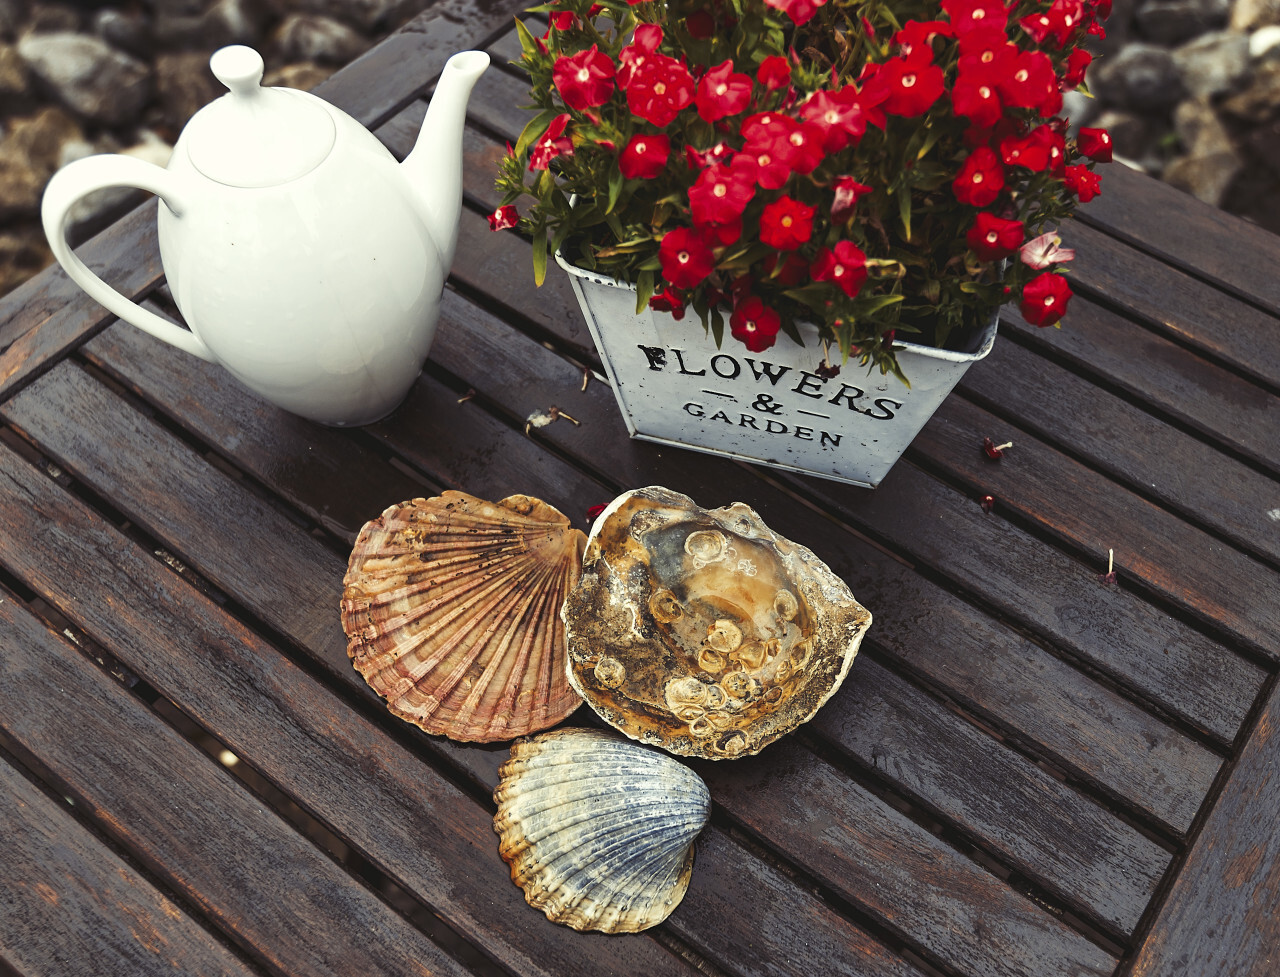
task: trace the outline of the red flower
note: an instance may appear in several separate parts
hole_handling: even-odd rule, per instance
[[[731,157],[731,150],[725,142],[719,142],[708,150],[702,151],[696,149],[689,145],[685,145],[685,159],[690,170],[700,170],[714,163],[727,162]]]
[[[518,213],[513,205],[499,206],[488,218],[491,230],[496,231],[512,227],[518,223]]]
[[[573,156],[573,145],[571,140],[563,133],[570,118],[568,114],[561,114],[552,120],[544,134],[535,143],[530,153],[529,170],[545,170],[553,159],[560,155]]]
[[[979,146],[966,159],[959,174],[953,182],[953,191],[959,202],[985,208],[997,198],[1005,183],[1003,168],[994,151],[989,146]]]
[[[1076,48],[1068,56],[1064,73],[1062,77],[1062,83],[1069,89],[1074,88],[1083,82],[1087,70],[1092,60],[1092,54],[1082,48]]]
[[[631,44],[621,49],[619,56],[620,67],[617,72],[617,84],[620,89],[627,90],[634,75],[645,63],[650,55],[655,53],[663,38],[663,32],[660,26],[653,24],[640,24],[635,30]]]
[[[867,120],[856,88],[851,84],[834,91],[822,90],[813,93],[798,110],[801,117],[819,127],[823,134],[822,149],[829,154],[835,154],[860,139],[866,130]]]
[[[663,278],[672,286],[683,289],[692,288],[704,281],[714,268],[714,256],[711,248],[700,233],[691,228],[676,228],[665,235],[660,243],[659,252]]]
[[[646,57],[632,75],[626,91],[629,108],[633,114],[660,128],[664,127],[674,120],[679,111],[688,106],[694,99],[694,81],[686,67],[674,58],[653,54]]]
[[[807,23],[815,14],[818,8],[826,4],[826,0],[765,0],[766,4],[787,14],[797,26]]]
[[[1085,165],[1070,165],[1065,167],[1065,183],[1068,189],[1077,195],[1081,202],[1087,202],[1100,194],[1100,176],[1092,171]]]
[[[751,352],[762,352],[774,345],[780,325],[780,317],[777,312],[764,306],[760,298],[752,295],[739,302],[730,316],[731,334],[746,345]]]
[[[857,200],[861,197],[873,192],[873,188],[859,183],[850,176],[841,176],[836,179],[833,185],[833,198],[831,210],[831,219],[833,223],[844,223],[852,214]]]
[[[766,89],[771,91],[789,85],[791,77],[791,66],[785,57],[778,55],[774,55],[766,58],[761,64],[757,71],[757,79]]]
[[[888,86],[889,95],[885,107],[890,114],[906,117],[914,117],[924,114],[942,94],[945,88],[942,68],[932,62],[931,52],[926,48],[907,58],[894,58],[882,63],[879,75]]]
[[[670,314],[674,320],[678,321],[683,319],[686,309],[685,303],[674,289],[668,286],[665,290],[652,296],[649,301],[649,307],[657,311],[666,312]]]
[[[1025,228],[1021,221],[1005,219],[983,211],[976,215],[975,222],[966,235],[966,241],[977,256],[980,261],[987,262],[1009,257],[1020,247],[1025,237]]]
[[[995,29],[1004,32],[1007,24],[1007,12],[1001,0],[942,0],[941,7],[947,13],[956,34],[962,35],[981,28]]]
[[[937,20],[924,22],[910,20],[893,36],[893,42],[898,45],[900,54],[908,58],[914,53],[927,54],[932,61],[932,42],[935,37],[953,37],[955,32],[949,23]]]
[[[761,242],[780,251],[791,250],[799,247],[810,239],[815,209],[784,195],[766,205],[761,215],[759,238]]]
[[[553,68],[553,81],[568,106],[578,111],[603,104],[608,101],[614,90],[615,65],[610,57],[593,46],[570,57],[559,57]]]
[[[1022,166],[1034,172],[1042,172],[1061,159],[1061,138],[1045,125],[1041,125],[1024,137],[1007,136],[999,142],[999,148],[1004,164]],[[1054,153],[1055,146],[1059,151]]]
[[[636,134],[629,142],[620,154],[618,164],[623,176],[629,179],[653,179],[664,170],[670,154],[670,139],[664,135]]]
[[[1098,162],[1110,162],[1113,157],[1113,150],[1112,141],[1109,133],[1106,129],[1082,127],[1078,132],[1077,144],[1079,151],[1084,155]]]
[[[755,193],[757,166],[753,158],[746,152],[735,155],[728,166],[712,165],[703,171],[688,192],[692,218],[695,225],[730,225],[738,220]]]
[[[1021,51],[1012,60],[1006,73],[1002,74],[998,82],[1001,96],[1006,105],[1024,108],[1035,108],[1045,115],[1056,115],[1055,101],[1060,108],[1061,97],[1053,67],[1048,55],[1041,51]]]
[[[563,31],[572,29],[577,26],[578,22],[577,15],[572,12],[559,12],[551,15],[548,33],[543,35],[545,39],[552,28]]]
[[[973,125],[986,128],[992,126],[1001,118],[1003,110],[993,72],[988,70],[966,71],[961,69],[951,95],[955,114],[969,118]]]
[[[696,102],[699,115],[706,121],[711,122],[742,112],[750,102],[753,80],[747,75],[733,72],[733,60],[727,60],[721,64],[707,71],[697,85]]]
[[[1067,305],[1072,295],[1071,289],[1063,276],[1050,272],[1044,272],[1027,283],[1023,288],[1020,310],[1025,320],[1032,325],[1043,327],[1057,323],[1067,311]]]
[[[817,281],[835,282],[851,299],[857,295],[868,276],[865,253],[850,241],[840,240],[833,249],[822,248],[811,267],[812,278]]]

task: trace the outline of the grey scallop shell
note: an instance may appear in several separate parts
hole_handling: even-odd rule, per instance
[[[567,728],[516,741],[500,772],[500,782],[493,796],[499,807],[493,825],[500,838],[500,851],[530,905],[542,910],[550,920],[576,929],[614,933],[638,932],[660,923],[679,905],[690,882],[694,855],[693,843],[710,815],[710,795],[699,775],[668,755],[603,731]]]

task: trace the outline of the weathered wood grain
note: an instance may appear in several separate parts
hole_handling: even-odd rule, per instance
[[[37,643],[11,642],[0,662],[0,725],[19,749],[35,757],[104,831],[126,847],[155,875],[206,913],[208,919],[271,966],[287,972],[344,975],[355,972],[421,976],[423,970],[462,977],[468,972],[267,809],[198,750],[76,650],[47,636]],[[14,522],[14,504],[45,512],[68,503],[51,497],[52,484],[6,451],[0,451],[6,538]],[[128,549],[78,520],[68,506],[64,535],[83,529],[78,546],[63,544],[64,551],[81,559],[82,572],[105,574],[84,551],[89,546]],[[143,591],[118,584],[93,600],[127,600],[139,605],[167,589]],[[212,659],[217,639],[205,632],[191,642]],[[186,626],[196,635],[203,623],[189,618]],[[55,543],[47,529],[35,543]],[[348,927],[362,933],[362,942],[351,941]],[[64,564],[61,583],[75,578]],[[5,538],[5,554],[12,557],[15,547]],[[147,621],[146,611],[139,607],[136,620]],[[55,939],[74,939],[74,934],[59,933]]]
[[[1274,636],[1280,632],[1280,573],[1179,520],[1175,515],[1106,480],[1019,429],[960,398],[950,398],[921,433],[911,449],[960,480],[974,493],[994,495],[1005,512],[1015,512],[1072,545],[1102,557],[1113,547],[1119,572],[1163,595],[1212,626],[1227,631],[1268,657],[1280,659]],[[980,448],[984,434],[1001,443],[1014,441],[1018,450],[999,463],[991,463]]]
[[[1016,417],[1018,426],[1195,522],[1224,535],[1232,544],[1275,565],[1280,564],[1280,534],[1268,513],[1277,505],[1276,481],[1118,397],[1014,342],[999,342],[988,357],[973,366],[963,378],[960,391],[1003,416]],[[1016,462],[1017,444],[1008,460]]]
[[[1210,974],[1225,977],[1272,977],[1280,968],[1280,870],[1280,689],[1273,688],[1252,733],[1152,925],[1128,973],[1132,977],[1180,977],[1191,974]]]
[[[201,487],[213,477],[212,473],[201,473],[199,478],[181,477],[175,479],[166,473],[169,464],[163,462],[163,453],[150,449],[136,453],[151,458],[147,466],[135,466],[127,482],[112,481],[121,465],[104,452],[93,454],[95,444],[105,442],[120,444],[127,429],[113,424],[106,432],[97,427],[105,417],[110,424],[110,408],[103,395],[76,391],[63,382],[70,374],[61,369],[50,374],[19,397],[11,409],[11,418],[57,455],[61,461],[97,483],[98,487],[120,497],[137,499],[133,506],[143,522],[155,527],[161,516],[146,512],[141,500],[148,500],[159,506],[174,507],[166,499],[174,497],[183,499],[175,516],[164,516],[166,536],[181,532],[185,539],[166,539],[184,558],[209,573],[216,582],[227,583],[227,576],[237,570],[224,556],[222,566],[211,566],[208,556],[195,549],[198,540],[208,549],[207,534],[219,532],[216,527],[198,521],[188,527],[185,523],[190,516],[181,510],[184,505],[199,505]],[[1114,860],[1112,884],[1122,890],[1126,887],[1120,880],[1127,871],[1150,877],[1158,871],[1158,862],[1122,829],[1113,826],[1104,832],[1117,842],[1117,850],[1105,850],[1105,858]],[[269,575],[255,558],[242,556],[238,559],[247,564],[241,572],[254,581]],[[37,398],[61,405],[57,414],[46,410],[36,424],[32,415]],[[277,528],[276,546],[288,553],[285,530]],[[300,630],[298,626],[274,618],[272,624],[287,632]],[[1140,911],[1139,904],[1131,901],[1125,912],[1130,915]],[[810,857],[811,866],[823,871],[822,858]],[[74,457],[65,448],[69,443],[86,456]],[[323,566],[311,566],[307,575],[321,576]],[[141,484],[148,476],[165,479],[159,484]],[[336,581],[341,569],[333,565],[327,575]],[[935,947],[935,952],[943,954],[952,952],[948,946]],[[304,617],[317,611],[297,605]],[[1029,922],[1033,930],[1041,926],[1033,914]],[[291,604],[279,600],[274,605],[285,610]],[[1082,892],[1085,886],[1072,883],[1073,891]],[[909,892],[901,892],[897,899],[911,899]],[[1045,938],[1053,942],[1060,936],[1051,932]],[[89,431],[83,435],[76,432],[87,424]],[[1006,767],[1007,774],[1017,776],[1016,769]],[[1023,810],[1018,817],[1034,816]],[[69,430],[60,434],[63,424]],[[348,680],[355,681],[347,669]]]
[[[1147,255],[1087,224],[1075,220],[1060,228],[1065,245],[1074,248],[1077,255],[1068,269],[1073,282],[1080,281],[1090,295],[1101,296],[1163,332],[1207,352],[1238,370],[1275,387],[1280,385],[1280,325],[1275,316],[1237,298],[1154,257]],[[1062,328],[1070,329],[1074,318],[1069,310]]]
[[[169,977],[173,974],[248,977],[254,973],[160,892],[10,766],[0,763],[0,827],[6,840],[0,849],[0,951],[13,967],[25,974],[59,974],[68,977]],[[54,639],[0,590],[0,614],[6,658],[25,653],[11,647],[17,640],[36,650]]]
[[[1114,236],[1196,275],[1206,277],[1224,288],[1270,309],[1274,313],[1280,313],[1280,283],[1274,271],[1280,264],[1280,237],[1198,200],[1159,181],[1118,164],[1103,168],[1102,195],[1077,210],[1079,220],[1101,229]]]

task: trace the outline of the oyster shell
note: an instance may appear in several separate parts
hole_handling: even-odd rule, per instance
[[[691,878],[694,855],[693,842],[710,817],[710,794],[698,775],[671,757],[603,731],[570,728],[517,741],[500,771],[500,782],[493,796],[499,807],[493,823],[503,859],[509,863],[513,881],[523,889],[527,902],[556,922],[577,929],[610,933],[638,932],[665,920],[682,900]]]
[[[701,509],[690,498],[658,486],[622,494],[597,518],[584,555],[583,575],[563,608],[569,644],[569,676],[574,687],[604,720],[630,737],[687,756],[721,759],[753,754],[813,716],[842,683],[872,618],[840,579],[808,549],[773,533],[752,509],[741,503],[714,510]]]
[[[537,499],[516,495],[494,504],[452,490],[437,498],[413,500],[393,506],[361,529],[344,580],[341,616],[353,665],[385,700],[393,713],[431,732],[459,740],[487,742],[507,740],[552,726],[570,714],[581,702],[565,676],[565,637],[558,609],[578,579],[585,536],[556,509]]]

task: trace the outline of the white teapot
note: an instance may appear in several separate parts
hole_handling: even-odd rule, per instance
[[[489,64],[489,55],[474,51],[453,55],[443,70],[414,149],[402,164],[356,120],[312,94],[260,86],[264,61],[252,48],[232,45],[213,54],[210,68],[230,92],[200,110],[184,128],[166,169],[130,157],[103,155],[78,160],[56,173],[43,196],[43,224],[55,255],[72,279],[113,314],[156,337],[227,369],[244,385],[284,409],[326,424],[341,426],[367,424],[393,411],[421,372],[436,328],[444,285],[455,251],[461,204],[462,140],[466,104],[473,85]],[[135,186],[159,195],[158,242],[167,281],[190,333],[132,302],[102,281],[72,251],[64,238],[68,213],[78,199],[99,188]]]

